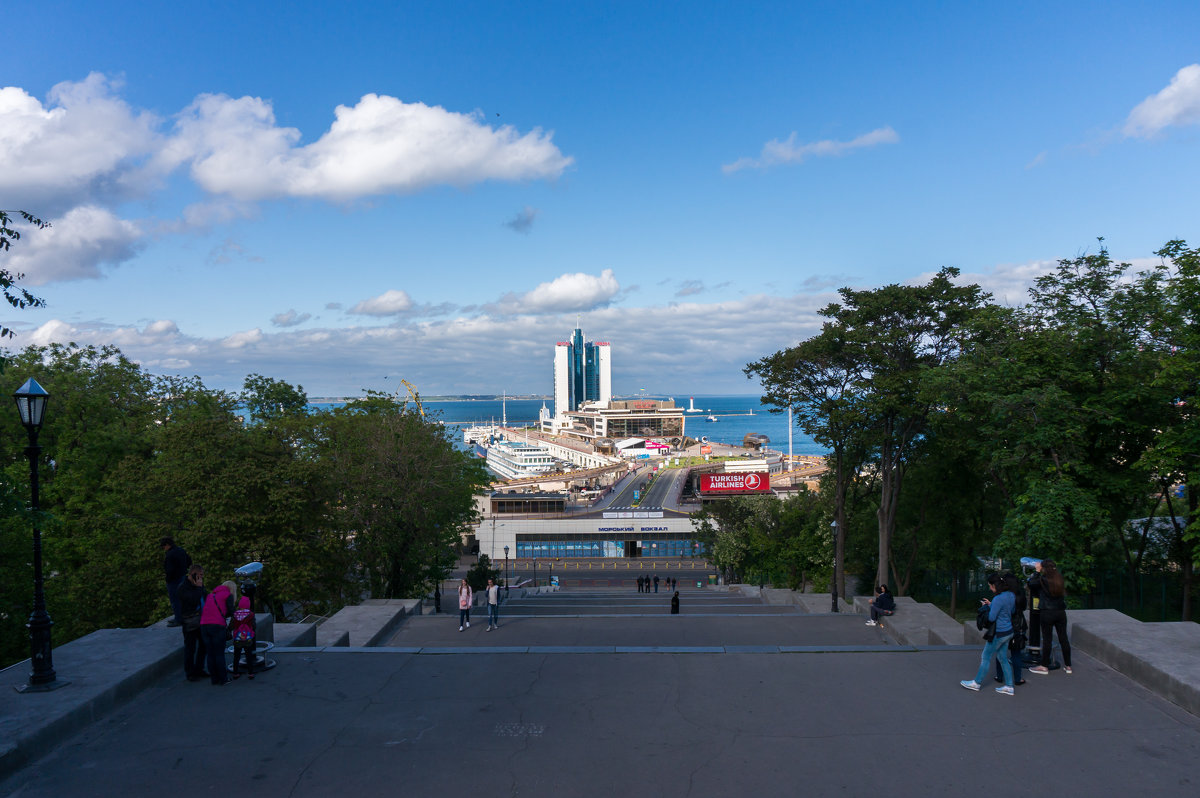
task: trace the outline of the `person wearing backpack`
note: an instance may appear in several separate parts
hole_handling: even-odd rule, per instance
[[[250,680],[254,680],[254,668],[256,656],[256,616],[252,609],[249,597],[242,596],[232,618],[231,625],[233,652],[233,679],[240,679],[239,662],[244,653],[246,663],[246,668]]]
[[[1014,611],[1012,615],[1013,636],[1009,644],[1009,652],[1012,668],[1014,686],[1020,686],[1026,683],[1021,674],[1023,651],[1027,642],[1028,627],[1025,619],[1026,599],[1021,581],[1015,574],[1007,573],[1003,577],[1004,588],[1013,594],[1015,599]],[[998,657],[996,668],[995,681],[1002,682],[1002,668]]]
[[[988,585],[994,596],[994,600],[981,599],[981,604],[987,607],[986,622],[995,625],[984,634],[986,642],[982,652],[980,666],[973,680],[960,681],[960,686],[973,691],[979,691],[990,667],[992,659],[999,656],[1005,679],[1005,684],[995,689],[999,694],[1014,696],[1013,675],[1011,661],[1007,651],[1007,645],[1013,637],[1012,615],[1015,607],[1015,597],[1009,590],[1002,590],[1003,580],[999,574],[991,574],[988,578]]]
[[[228,621],[234,610],[233,596],[231,588],[235,587],[232,582],[227,582],[215,588],[205,601],[201,612],[200,627],[201,635],[206,651],[206,660],[212,686],[223,686],[230,681],[225,662],[224,652],[228,631]]]

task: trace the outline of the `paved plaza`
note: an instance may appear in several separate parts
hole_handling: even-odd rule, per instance
[[[1013,697],[961,689],[979,663],[976,647],[905,647],[855,614],[804,614],[796,606],[768,606],[742,597],[695,589],[681,591],[682,615],[667,615],[668,595],[579,589],[509,601],[503,608],[500,628],[491,632],[477,609],[470,629],[458,633],[457,614],[412,617],[383,648],[281,652],[272,671],[219,688],[167,676],[0,784],[0,793],[17,796],[136,795],[370,796],[499,795],[511,796],[960,795],[984,789],[1103,796],[1200,794],[1200,720],[1080,652],[1072,674],[1032,675]],[[56,661],[60,674],[67,676],[71,663]]]

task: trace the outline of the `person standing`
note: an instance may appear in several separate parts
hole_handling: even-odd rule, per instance
[[[1012,622],[1011,618],[1015,604],[1015,596],[1007,590],[1001,590],[1003,581],[999,574],[991,574],[988,578],[988,585],[994,596],[994,600],[982,599],[981,602],[988,607],[987,620],[994,625],[982,651],[980,666],[973,680],[960,682],[961,687],[974,691],[979,691],[991,665],[992,660],[1000,653],[1000,658],[1005,680],[1004,686],[996,688],[996,692],[1011,696],[1015,694],[1013,683],[1013,674],[1007,646],[1013,635]]]
[[[224,653],[228,629],[228,621],[234,610],[232,587],[232,582],[227,582],[215,588],[205,601],[201,614],[201,623],[200,630],[205,649],[205,655],[211,682],[215,686],[223,686],[230,681],[225,662]]]
[[[498,619],[499,589],[493,579],[488,579],[486,595],[487,600],[488,622],[488,627],[486,631],[490,631],[494,628],[498,628]]]
[[[237,609],[233,612],[231,624],[233,651],[233,679],[240,678],[239,665],[240,658],[244,655],[246,662],[246,669],[250,680],[254,680],[254,669],[256,657],[256,616],[252,609],[250,600],[248,596],[242,596],[238,603]]]
[[[195,681],[205,675],[205,649],[200,632],[201,607],[207,592],[203,584],[204,574],[201,566],[193,564],[178,592],[182,622],[182,631],[184,643],[184,668],[186,678],[190,681]]]
[[[1040,562],[1034,564],[1034,572],[1027,581],[1029,592],[1029,646],[1031,654],[1036,650],[1040,662],[1041,640],[1041,630],[1040,617],[1042,590],[1040,567]]]
[[[460,632],[465,628],[470,628],[469,612],[473,602],[473,592],[465,578],[461,580],[458,591],[460,618]]]
[[[1065,592],[1065,581],[1054,560],[1046,559],[1036,565],[1035,569],[1040,573],[1042,590],[1040,618],[1041,634],[1041,655],[1040,664],[1030,668],[1030,672],[1042,675],[1048,674],[1052,651],[1051,629],[1056,631],[1063,660],[1063,669],[1066,674],[1072,674],[1070,645],[1067,635],[1067,622]]]
[[[657,595],[658,591],[660,580],[659,576],[656,574],[654,574],[653,579],[653,592]]]
[[[679,605],[680,603],[679,594],[676,590],[671,600],[671,614],[679,614]]]
[[[173,614],[167,625],[173,627],[182,626],[182,621],[178,593],[192,563],[191,558],[183,548],[177,545],[172,537],[161,537],[160,546],[164,552],[164,575],[167,591]]]
[[[1027,625],[1025,619],[1026,600],[1023,586],[1020,580],[1015,574],[1007,573],[1003,576],[1003,587],[1014,595],[1014,611],[1012,615],[1013,636],[1009,644],[1008,650],[1013,672],[1014,686],[1020,686],[1026,683],[1021,674],[1023,651],[1027,641]],[[1002,681],[1002,669],[999,657],[1004,656],[1001,651],[997,661],[995,681]]]

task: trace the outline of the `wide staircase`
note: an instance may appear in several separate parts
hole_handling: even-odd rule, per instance
[[[411,616],[385,645],[390,647],[427,650],[507,649],[514,652],[535,649],[558,650],[704,650],[721,651],[762,648],[895,645],[881,629],[863,626],[863,616],[852,613],[806,613],[799,606],[768,603],[758,596],[746,596],[737,591],[687,586],[680,580],[680,614],[671,614],[671,593],[660,588],[660,593],[638,593],[635,587],[621,588],[583,587],[514,592],[500,606],[498,629],[488,631],[486,608],[475,606],[471,612],[471,626],[460,631],[458,611]]]

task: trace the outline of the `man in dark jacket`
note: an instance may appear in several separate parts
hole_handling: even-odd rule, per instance
[[[168,621],[168,626],[177,627],[182,624],[181,610],[178,592],[192,562],[191,558],[183,548],[176,545],[172,537],[164,537],[159,540],[164,553],[164,571],[167,590],[173,613],[173,618]]]

